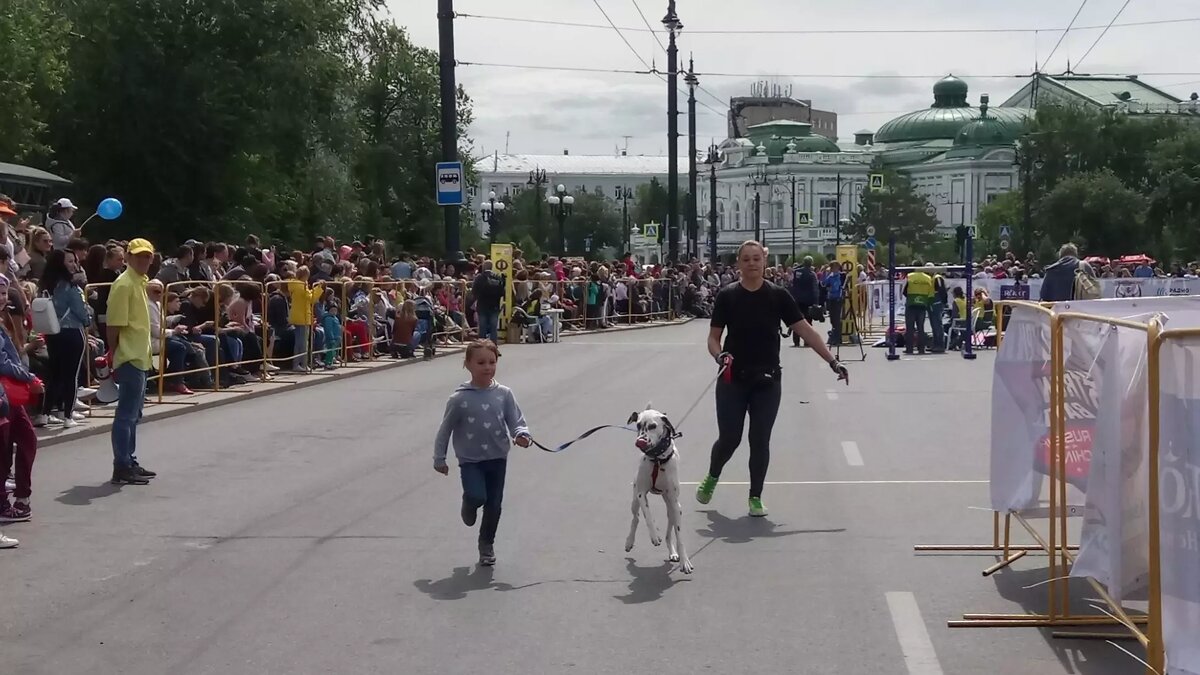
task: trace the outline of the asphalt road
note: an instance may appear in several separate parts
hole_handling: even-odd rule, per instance
[[[1035,629],[948,629],[945,622],[966,612],[1037,611],[1045,589],[1021,590],[1045,577],[1045,559],[1031,556],[989,580],[978,573],[993,557],[915,555],[913,543],[982,543],[991,536],[986,487],[990,354],[970,364],[952,355],[886,363],[880,349],[852,366],[853,384],[843,388],[809,351],[785,348],[785,390],[765,497],[771,516],[752,520],[746,514],[746,448],[735,455],[710,506],[698,505],[685,485],[685,540],[697,569],[689,578],[673,570],[640,529],[633,553],[622,550],[638,453],[626,431],[603,432],[559,455],[514,448],[494,569],[476,568],[475,534],[458,520],[459,483],[432,471],[431,444],[447,395],[466,374],[451,358],[146,424],[139,432],[139,456],[162,475],[148,487],[108,486],[111,455],[106,437],[89,438],[46,449],[35,466],[34,522],[5,527],[22,547],[0,553],[0,674],[439,673],[651,673],[664,675],[706,673],[901,675],[1082,673],[1088,675],[1142,672],[1133,661],[1105,643],[1055,640]],[[557,444],[596,424],[618,423],[649,402],[678,420],[715,375],[703,346],[705,325],[575,337],[560,344],[507,347],[498,379],[514,388],[537,437]],[[683,474],[692,483],[704,476],[715,424],[710,394],[681,425]]]

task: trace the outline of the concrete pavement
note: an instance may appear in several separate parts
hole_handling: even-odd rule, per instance
[[[986,490],[990,353],[971,364],[953,356],[887,363],[879,349],[852,367],[852,384],[843,388],[809,351],[785,348],[784,406],[775,430],[766,519],[746,517],[746,447],[735,455],[711,504],[696,505],[686,485],[684,536],[697,570],[690,578],[673,571],[640,529],[634,552],[625,554],[631,483],[639,457],[627,432],[605,431],[559,454],[513,449],[494,569],[476,568],[475,534],[458,520],[459,483],[432,471],[431,444],[448,393],[466,375],[451,358],[200,411],[140,427],[139,456],[161,475],[150,486],[118,488],[107,484],[110,454],[107,437],[74,439],[40,455],[34,474],[34,522],[4,527],[22,548],[0,552],[0,672],[64,675],[76,673],[497,673],[794,673],[871,675],[1135,673],[1138,666],[1107,644],[1054,640],[1034,629],[947,629],[944,622],[963,613],[1034,610],[1046,592],[1019,588],[1043,579],[1045,559],[1031,556],[990,580],[979,577],[990,556],[915,556],[913,543],[985,541],[991,533]],[[558,344],[504,347],[499,379],[514,389],[537,438],[550,446],[597,424],[621,422],[648,402],[675,417],[684,414],[715,373],[703,347],[706,325],[698,323],[654,330],[578,336]],[[715,425],[710,392],[680,428],[684,480],[703,478]]]

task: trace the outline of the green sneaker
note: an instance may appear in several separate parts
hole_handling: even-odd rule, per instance
[[[767,516],[768,512],[762,501],[761,497],[750,497],[748,501],[749,503],[749,515],[753,517],[762,517]]]
[[[718,479],[707,475],[697,488],[696,499],[700,504],[708,504],[710,501],[718,481]]]

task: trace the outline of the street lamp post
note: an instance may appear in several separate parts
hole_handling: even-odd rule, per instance
[[[841,233],[843,229],[848,229],[851,222],[848,218],[838,218],[835,239],[835,247],[840,244]]]
[[[536,168],[530,171],[527,185],[535,190],[536,199],[534,199],[535,211],[535,230],[534,241],[540,245],[548,241],[549,237],[544,233],[542,218],[541,202],[544,191],[542,186],[548,184],[548,179],[545,169]]]
[[[456,67],[454,47],[454,17],[453,0],[438,0],[439,52],[439,79],[441,108],[440,125],[441,159],[446,162],[454,162],[458,160]],[[462,268],[465,259],[461,250],[459,206],[443,207],[444,239],[447,259]]]
[[[481,212],[483,221],[489,225],[489,238],[492,244],[497,243],[497,239],[506,206],[502,200],[498,201],[495,191],[489,191],[488,200],[481,205]]]
[[[673,264],[677,261],[679,238],[678,187],[678,91],[677,87],[678,55],[676,40],[677,34],[683,29],[683,25],[676,13],[675,0],[669,0],[667,13],[661,21],[669,34],[667,51],[668,65],[667,79],[668,97],[668,219],[667,227],[668,241],[668,263]]]
[[[621,187],[620,197],[622,204],[622,216],[625,250],[627,253],[631,251],[631,232],[629,226],[627,206],[629,200],[634,197],[633,191],[627,187]]]
[[[565,224],[566,218],[571,214],[574,201],[574,197],[566,193],[565,185],[559,184],[556,188],[556,194],[552,195],[547,198],[551,213],[558,220],[559,250],[559,257],[566,256],[566,247]]]
[[[709,166],[710,180],[709,196],[710,200],[709,209],[709,255],[710,263],[715,265],[717,260],[718,240],[717,187],[717,178],[716,174],[717,164],[720,160],[717,145],[711,145],[706,161]]]

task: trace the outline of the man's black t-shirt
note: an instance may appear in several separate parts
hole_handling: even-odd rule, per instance
[[[726,286],[719,291],[715,299],[710,326],[726,329],[723,349],[733,357],[734,371],[738,373],[768,373],[779,369],[780,323],[790,326],[804,318],[795,301],[787,290],[765,281],[757,291],[748,291],[738,281]]]

